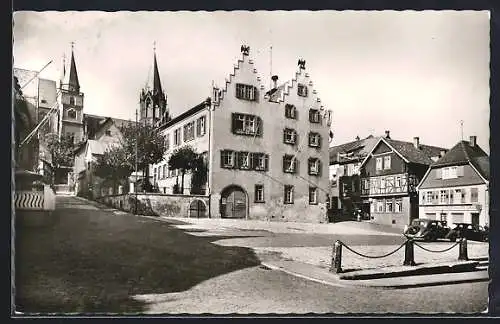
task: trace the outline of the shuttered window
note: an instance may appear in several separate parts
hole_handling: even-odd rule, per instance
[[[254,136],[262,136],[263,132],[263,123],[261,118],[257,116],[253,115],[237,113],[232,113],[232,125],[231,129],[234,134]]]

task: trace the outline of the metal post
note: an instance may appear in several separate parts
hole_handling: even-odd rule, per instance
[[[342,255],[342,243],[338,240],[336,240],[333,248],[332,255],[332,259],[331,263],[330,272],[338,273],[342,273],[341,261]]]
[[[459,246],[459,255],[458,260],[463,261],[468,261],[467,241],[467,239],[466,238],[462,238],[460,241]]]
[[[412,239],[408,239],[405,243],[405,257],[403,265],[408,266],[415,266],[416,264],[414,260],[414,242]]]
[[[137,215],[138,201],[137,189],[138,179],[138,130],[139,129],[138,122],[138,112],[137,108],[135,112],[136,120],[136,131],[135,150],[135,183],[134,187],[135,191],[135,202],[134,215]]]

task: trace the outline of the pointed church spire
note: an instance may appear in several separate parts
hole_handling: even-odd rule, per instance
[[[156,42],[154,42],[153,50],[154,54],[154,63],[153,70],[154,68],[153,75],[153,94],[155,94],[162,95],[163,93],[161,85],[160,77],[158,67],[156,56]]]
[[[69,88],[77,92],[79,92],[80,88],[78,77],[75,60],[74,57],[73,46],[74,48],[74,42],[72,42],[71,45],[72,49],[71,54],[71,62],[69,74]]]
[[[71,59],[70,61],[69,74],[67,70],[66,72],[65,59],[64,60],[63,74],[64,74],[62,85],[62,88],[66,90],[71,91],[79,92],[80,90],[80,86],[77,72],[73,49],[74,45],[74,42],[71,42]]]

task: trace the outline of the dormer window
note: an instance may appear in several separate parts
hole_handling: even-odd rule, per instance
[[[309,112],[309,121],[312,123],[320,123],[320,111],[316,109],[310,109]]]
[[[290,104],[286,104],[285,107],[285,117],[291,119],[296,119],[296,107],[294,105]]]
[[[303,97],[307,97],[308,95],[308,89],[306,85],[302,84],[298,84],[297,93],[299,96]]]
[[[257,88],[251,85],[241,84],[236,84],[236,97],[240,99],[252,101],[255,101],[257,97]]]
[[[283,134],[283,140],[285,144],[289,144],[293,145],[296,144],[297,134],[297,133],[295,130],[287,128],[285,128]]]

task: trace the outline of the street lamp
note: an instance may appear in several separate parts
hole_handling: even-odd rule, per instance
[[[138,110],[136,109],[135,113],[136,119],[136,123],[135,128],[136,126],[135,153],[135,187],[134,185],[135,193],[135,202],[134,215],[137,215],[138,199],[137,187],[138,183],[138,133]]]

